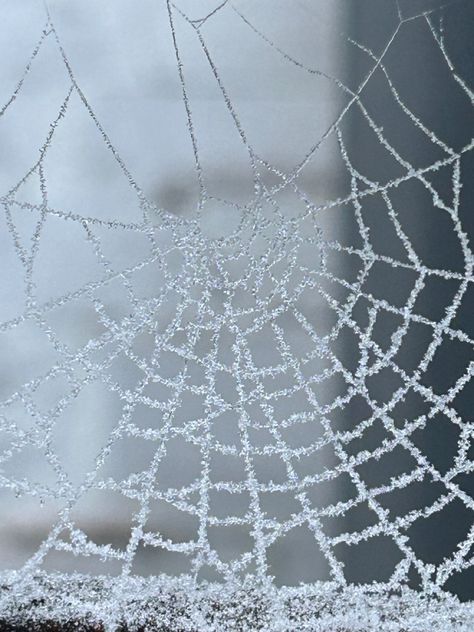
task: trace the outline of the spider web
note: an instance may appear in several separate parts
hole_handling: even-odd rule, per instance
[[[198,207],[184,217],[158,206],[141,190],[82,89],[52,16],[48,13],[45,26],[13,93],[0,111],[5,126],[46,42],[52,42],[68,81],[68,89],[37,158],[21,179],[2,196],[6,229],[21,267],[25,310],[0,324],[1,336],[23,336],[27,325],[42,333],[55,358],[48,370],[25,381],[1,402],[0,428],[5,439],[1,456],[0,485],[21,500],[58,508],[46,537],[19,569],[3,573],[2,612],[9,619],[103,622],[107,629],[159,625],[173,629],[334,629],[380,629],[382,619],[409,629],[468,629],[474,613],[449,593],[449,580],[473,568],[473,500],[469,491],[474,425],[458,403],[469,390],[474,369],[473,338],[459,323],[472,290],[474,260],[460,212],[463,182],[470,176],[463,164],[474,143],[467,130],[461,143],[447,143],[403,98],[385,63],[390,51],[410,24],[423,24],[462,99],[472,106],[474,94],[457,70],[446,45],[443,9],[413,11],[395,1],[393,28],[379,52],[351,39],[350,45],[370,66],[356,89],[293,57],[238,8],[226,0],[197,20],[168,0],[167,16],[199,189]],[[298,163],[286,172],[266,161],[252,145],[206,39],[206,26],[232,14],[283,63],[331,83],[346,99],[337,117]],[[74,103],[84,109],[124,176],[140,210],[141,221],[107,220],[50,205],[47,159]],[[241,204],[212,195],[207,186],[188,83],[180,46],[178,23],[192,30],[251,165],[254,191],[251,201]],[[55,446],[55,428],[84,390],[95,383],[120,401],[121,410],[84,477],[75,480]],[[38,298],[36,268],[43,253],[41,242],[51,221],[80,237],[102,272],[74,288],[44,302]],[[442,215],[462,261],[451,268],[432,265],[409,225],[398,193],[413,184],[422,189],[432,214]],[[377,76],[382,81],[400,115],[431,147],[430,160],[417,168],[378,120],[379,112],[366,101],[366,93]],[[92,537],[75,512],[82,499],[97,493],[105,504],[109,496],[133,507],[124,545]],[[330,141],[335,144],[350,190],[337,197],[314,203],[299,177]],[[364,172],[344,123],[355,110],[394,169],[382,182]],[[102,332],[73,350],[62,340],[48,316],[71,306],[71,319],[80,300],[93,309]],[[281,588],[274,560],[278,553],[314,557],[315,577],[297,588]],[[419,543],[433,530],[450,531],[443,520],[459,522],[461,534],[435,563]],[[53,572],[46,562],[55,551],[94,561],[99,566],[90,574]],[[435,316],[417,308],[430,282],[446,283],[455,290]],[[125,262],[129,239],[141,236],[145,255],[128,265],[107,256],[109,235],[118,242]],[[449,467],[440,467],[426,437],[446,427],[445,442],[455,442]],[[34,397],[46,386],[62,378],[65,393],[45,412]],[[130,310],[118,319],[110,314],[103,288],[127,294]],[[328,219],[333,214],[353,230],[351,240],[327,236]],[[159,527],[165,506],[176,526],[186,524],[181,539]],[[114,369],[120,361],[138,372],[132,387],[116,377]],[[140,578],[135,565],[141,555],[155,560],[150,578]],[[453,380],[439,387],[435,369],[441,362],[453,368]],[[9,466],[23,454],[33,454],[28,476]],[[35,220],[34,230],[26,242],[17,222],[22,215]],[[378,234],[369,209],[375,199],[387,232]],[[163,571],[166,554],[180,560],[181,573]],[[407,363],[415,337],[425,339],[415,363]],[[140,468],[126,472],[129,455],[142,454]],[[449,174],[447,193],[436,186],[438,173]],[[398,255],[384,254],[383,241],[396,241]],[[24,186],[36,186],[37,201],[24,200]],[[35,474],[36,460],[49,468],[50,479]],[[351,362],[344,351],[347,338],[357,346]],[[350,522],[358,511],[365,515],[360,527]],[[413,399],[421,403],[421,413],[408,406]],[[446,11],[462,11],[457,2]]]

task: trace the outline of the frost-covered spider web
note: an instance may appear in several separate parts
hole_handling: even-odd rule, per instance
[[[325,70],[325,59],[301,59],[268,34],[273,29],[245,2],[202,3],[204,8],[168,0],[161,5],[159,32],[171,52],[194,165],[197,200],[181,212],[167,208],[141,187],[84,86],[55,18],[61,3],[45,13],[39,39],[11,95],[0,111],[0,125],[8,126],[44,55],[48,72],[62,73],[65,90],[46,97],[59,102],[45,138],[36,146],[26,170],[2,191],[3,271],[0,483],[6,528],[27,531],[35,545],[14,569],[2,571],[1,617],[31,627],[52,620],[97,629],[244,630],[472,630],[474,609],[456,597],[472,579],[474,532],[472,516],[474,330],[471,320],[474,260],[470,247],[474,94],[453,53],[461,24],[473,15],[468,3],[382,2],[385,20],[373,45],[340,34],[339,41],[364,71],[339,79]],[[337,105],[322,133],[309,140],[293,165],[275,166],[253,143],[252,124],[265,126],[267,102],[256,100],[241,114],[218,61],[225,42],[208,44],[228,20],[238,47],[239,28],[261,48],[248,72],[257,74],[267,55],[305,80],[329,85]],[[204,149],[216,139],[200,135],[196,112],[200,86],[189,70],[190,51],[205,63],[232,133],[242,149],[252,186],[245,200],[217,194],[209,183]],[[61,129],[79,112],[87,118],[98,152],[104,150],[125,184],[110,205],[84,174],[75,180],[80,208],[71,207],[66,193],[70,164]],[[434,77],[418,76],[422,91],[438,81],[446,111],[409,96],[418,88],[402,76],[415,61],[400,62],[403,51],[427,55]],[[346,22],[361,9],[341,3]],[[196,48],[184,51],[184,31]],[[278,2],[290,16],[298,7]],[[313,4],[301,3],[310,20]],[[231,173],[239,159],[227,156]],[[328,164],[335,177],[326,183]]]

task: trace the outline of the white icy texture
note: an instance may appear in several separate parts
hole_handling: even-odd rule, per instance
[[[387,76],[388,87],[403,113],[443,156],[419,168],[397,153],[360,96],[376,71],[385,73],[384,58],[408,20],[424,21],[456,82],[472,103],[473,93],[454,69],[432,13],[400,18],[381,55],[359,46],[372,65],[357,91],[295,59],[228,2],[217,5],[204,18],[191,20],[180,8],[168,1],[167,13],[200,193],[197,208],[185,218],[158,207],[143,193],[82,89],[52,18],[48,16],[37,45],[12,95],[0,112],[5,124],[46,43],[52,44],[70,84],[32,167],[1,199],[8,229],[21,267],[26,300],[24,313],[1,324],[2,333],[33,323],[49,341],[56,358],[47,372],[26,381],[1,403],[0,428],[12,441],[1,457],[0,484],[17,496],[57,502],[57,513],[47,536],[19,570],[2,575],[1,616],[38,620],[49,618],[103,621],[109,631],[125,620],[132,628],[156,616],[172,629],[379,630],[468,630],[473,608],[444,593],[443,586],[452,574],[471,565],[474,530],[436,568],[418,557],[405,533],[412,523],[441,511],[455,498],[473,511],[474,500],[452,480],[459,474],[471,472],[474,464],[467,455],[474,430],[450,405],[473,375],[473,362],[448,392],[438,396],[421,379],[445,336],[471,346],[471,337],[451,324],[473,277],[474,260],[458,214],[462,181],[461,158],[474,147],[472,139],[456,151],[444,143],[411,111]],[[206,38],[205,24],[235,14],[285,64],[295,65],[309,77],[323,76],[349,99],[337,118],[294,168],[284,173],[261,157],[250,142]],[[50,205],[47,157],[73,102],[83,108],[135,196],[140,215],[135,221],[108,219]],[[192,30],[248,157],[255,187],[252,200],[244,204],[222,200],[209,194],[199,148],[207,142],[196,133],[176,23],[180,19]],[[83,481],[72,481],[55,451],[53,432],[58,419],[88,385],[99,382],[119,397],[123,409]],[[428,268],[414,249],[391,201],[391,192],[409,179],[421,183],[431,195],[433,206],[448,215],[465,260],[464,273]],[[36,296],[35,260],[45,256],[40,243],[52,217],[84,239],[101,273],[58,297],[42,303]],[[328,568],[328,581],[281,589],[273,586],[267,556],[271,547],[297,527],[306,527]],[[127,545],[94,542],[72,519],[75,506],[91,489],[117,493],[135,503]],[[357,106],[381,144],[399,166],[402,174],[384,184],[372,181],[353,166],[341,126],[349,108]],[[363,588],[348,585],[343,560],[336,555],[337,545],[355,546],[381,536],[391,539],[400,555],[388,581]],[[352,190],[347,196],[315,204],[304,194],[298,178],[329,137],[336,141]],[[439,411],[460,428],[458,455],[452,468],[441,475],[410,438]],[[60,306],[74,305],[83,298],[94,308],[103,332],[73,351],[60,341],[46,316]],[[377,194],[383,197],[387,216],[406,253],[406,261],[376,254],[360,207],[365,199]],[[411,271],[416,278],[404,308],[365,292],[363,285],[376,262]],[[120,577],[93,578],[43,572],[43,561],[55,550],[119,563]],[[443,485],[446,491],[431,504],[394,518],[379,499],[426,477]],[[458,281],[458,289],[443,317],[436,323],[414,312],[414,304],[430,276]],[[119,441],[126,438],[153,445],[146,467],[119,480],[102,472]],[[147,579],[135,577],[133,565],[139,548],[182,554],[190,570],[175,580],[159,573]],[[357,468],[392,451],[401,446],[417,465],[379,487],[369,487]],[[195,537],[176,540],[147,525],[155,501],[161,501],[197,521]],[[411,373],[398,366],[395,357],[413,321],[432,327],[433,337],[416,371]],[[353,211],[363,246],[356,248],[326,237],[318,218],[342,206]],[[360,532],[328,534],[321,525],[323,517],[340,517],[365,502],[378,519]],[[208,529],[245,529],[252,545],[229,561],[211,545]],[[8,471],[7,461],[26,448],[35,448],[49,466],[53,477],[43,482],[32,473],[21,477]],[[359,395],[373,412],[363,422],[344,432],[334,430],[328,417]],[[347,475],[358,494],[349,500],[333,499],[316,508],[308,494],[319,485],[339,479]],[[113,231],[117,236],[126,262],[128,235],[143,237],[143,259],[122,265],[108,259],[103,243]],[[130,301],[131,311],[119,321],[110,317],[98,291],[117,280]],[[186,446],[198,456],[199,476],[182,484],[179,450],[172,469],[161,470],[171,446]],[[429,411],[397,427],[390,414],[411,389],[429,403]],[[346,326],[358,339],[360,358],[356,371],[348,370],[331,345]],[[365,380],[389,367],[401,383],[382,405],[370,396]],[[380,419],[387,435],[378,448],[349,455],[344,447]],[[324,334],[300,309],[303,295],[331,309],[336,322]],[[44,415],[31,395],[60,376],[66,381],[64,396]],[[388,349],[382,350],[372,336],[377,318],[388,312],[402,317]],[[298,508],[285,518],[266,514],[261,497],[280,492],[292,495]],[[328,262],[333,253],[351,254],[360,264],[355,282],[338,277]],[[139,368],[139,378],[131,388],[115,381],[108,370],[119,357]],[[428,175],[447,166],[452,167],[452,201],[439,197]],[[241,475],[215,481],[214,456],[240,458]],[[224,444],[214,433],[223,415],[234,421],[240,444]],[[244,512],[216,511],[217,493],[249,499]],[[261,478],[258,463],[271,456],[282,464],[284,479]],[[322,432],[311,442],[291,443],[291,430],[319,424]],[[27,245],[16,224],[17,211],[36,217],[36,226]],[[367,326],[362,329],[350,314],[360,296],[370,303]],[[344,392],[327,403],[319,395],[335,377],[344,384]],[[280,405],[298,395],[305,399],[305,409],[281,414]],[[18,195],[29,181],[37,181],[39,199],[30,203]],[[405,588],[411,568],[422,578],[420,593]],[[280,209],[278,195],[284,190],[294,195],[294,210]],[[308,475],[298,467],[308,455],[323,466]],[[16,406],[25,410],[33,421],[29,427],[14,423]],[[134,345],[141,334],[149,335],[149,355],[138,354]],[[156,425],[136,423],[143,408],[156,412]],[[199,578],[202,568],[212,569],[223,581],[209,584]],[[262,367],[259,361],[259,344],[278,359]],[[179,417],[184,401],[195,401],[196,416]],[[288,336],[286,317],[292,319],[295,337]],[[328,288],[344,288],[344,300]],[[257,441],[256,429],[264,431],[265,440]],[[328,448],[335,461],[325,462]],[[157,286],[146,294],[153,277]]]
[[[333,582],[316,583],[296,588],[276,588],[270,585],[257,587],[251,580],[238,586],[221,584],[196,585],[190,577],[175,579],[164,577],[148,579],[138,577],[116,578],[92,578],[78,574],[70,575],[66,584],[64,575],[50,574],[22,583],[22,590],[17,589],[15,597],[5,596],[2,601],[2,611],[12,622],[30,622],[55,621],[64,622],[77,621],[77,627],[101,624],[106,632],[118,629],[137,630],[171,630],[220,632],[225,630],[289,632],[295,630],[310,630],[314,632],[354,631],[363,632],[375,632],[382,629],[388,632],[415,632],[456,630],[456,632],[468,632],[472,627],[474,608],[472,604],[462,604],[454,597],[447,594],[440,597],[422,595],[407,588],[392,592],[382,586],[366,589],[354,586],[342,588]]]

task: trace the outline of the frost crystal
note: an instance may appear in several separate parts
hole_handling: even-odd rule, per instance
[[[474,612],[470,599],[458,600],[457,587],[472,578],[474,536],[472,387],[474,330],[466,325],[474,278],[463,187],[472,176],[472,124],[453,140],[403,93],[392,55],[407,34],[418,33],[451,83],[443,99],[472,107],[474,94],[450,53],[449,29],[467,9],[467,2],[434,3],[385,2],[391,29],[376,47],[345,36],[341,42],[366,68],[355,86],[284,47],[245,2],[202,3],[202,11],[168,0],[162,4],[158,28],[171,55],[192,157],[198,201],[183,215],[162,206],[142,187],[89,94],[77,52],[72,56],[55,15],[65,9],[55,2],[16,86],[0,111],[1,126],[31,97],[28,89],[45,62],[62,75],[63,93],[30,165],[2,191],[5,299],[0,329],[2,356],[0,487],[4,527],[0,534],[27,528],[35,545],[14,569],[1,571],[0,619],[31,626],[48,621],[134,630],[473,630]],[[227,21],[235,35],[253,39],[263,60],[271,57],[306,82],[318,81],[339,95],[341,108],[320,136],[311,140],[292,166],[275,166],[253,142],[253,113],[233,96],[239,82],[228,81],[213,38]],[[246,202],[217,195],[208,181],[206,135],[200,133],[199,85],[192,81],[198,55],[251,175],[252,191]],[[84,210],[58,193],[69,179],[61,133],[71,118],[86,116],[98,150],[107,153],[126,188],[105,211],[103,196]],[[372,103],[374,81],[421,153],[402,143],[381,110]],[[315,194],[307,182],[323,177],[310,169],[320,158],[334,168],[335,195]],[[364,166],[363,149],[350,134],[361,128],[386,170]],[[428,232],[439,221],[444,241],[427,249]],[[81,176],[75,184],[85,199],[95,186]],[[258,121],[264,125],[266,103],[254,100]],[[258,73],[260,57],[248,73]]]

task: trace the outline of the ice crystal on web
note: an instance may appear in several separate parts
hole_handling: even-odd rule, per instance
[[[6,278],[15,278],[16,288],[2,310],[2,369],[9,374],[2,388],[0,478],[3,505],[23,517],[43,512],[49,522],[34,549],[17,569],[2,573],[1,616],[33,622],[48,619],[135,629],[315,629],[401,629],[468,630],[473,608],[450,594],[450,581],[473,568],[472,421],[473,332],[464,326],[472,290],[474,263],[461,199],[474,143],[468,123],[463,138],[450,142],[414,108],[398,86],[390,53],[413,25],[422,28],[463,107],[472,106],[474,93],[452,59],[447,36],[451,15],[462,15],[466,2],[415,10],[404,2],[386,2],[392,26],[376,49],[351,38],[340,39],[367,68],[356,86],[296,57],[275,39],[242,3],[218,2],[202,14],[166,0],[164,26],[174,58],[198,189],[198,203],[183,215],[158,205],[140,186],[82,84],[52,11],[12,94],[0,111],[0,125],[7,126],[46,49],[53,70],[64,73],[65,89],[49,129],[28,169],[2,193]],[[207,32],[215,20],[234,20],[271,55],[306,78],[326,82],[341,96],[341,107],[327,128],[289,170],[271,163],[255,145],[229,89]],[[130,216],[108,217],[102,198],[87,211],[55,203],[53,177],[67,179],[67,166],[51,168],[70,111],[88,116],[91,134],[117,165],[129,193]],[[203,58],[250,169],[253,194],[244,204],[215,194],[210,186],[193,101],[195,90],[182,46],[184,28]],[[337,158],[340,185],[337,195],[317,200],[302,177],[329,144]],[[403,122],[427,149],[421,159],[402,146],[372,101],[375,79]],[[351,115],[389,166],[384,177],[361,163],[351,133]],[[414,227],[413,217],[430,225],[439,221],[454,258],[431,255]],[[118,529],[101,533],[90,519],[98,512]],[[285,565],[303,569],[295,587],[286,587]],[[88,180],[75,183],[87,200]],[[65,286],[58,270],[64,266],[71,282]],[[256,102],[263,123],[266,103]],[[426,307],[427,292],[440,300]]]

